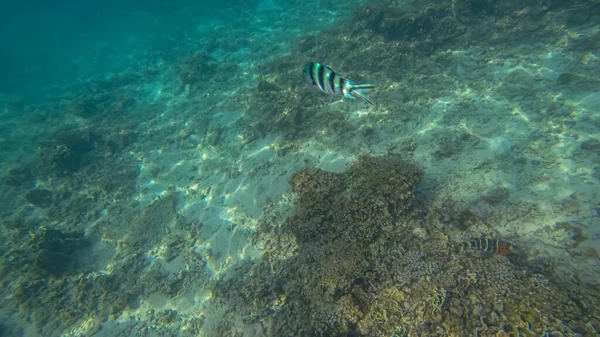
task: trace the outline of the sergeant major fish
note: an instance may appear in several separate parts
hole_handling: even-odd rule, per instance
[[[365,92],[376,87],[371,83],[355,83],[337,73],[327,66],[316,62],[314,62],[306,65],[303,70],[304,73],[311,84],[323,92],[329,94],[343,95],[347,98],[359,98],[371,105],[374,105],[366,95]]]

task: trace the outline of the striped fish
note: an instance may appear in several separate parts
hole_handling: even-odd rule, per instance
[[[342,95],[351,99],[359,98],[371,105],[374,105],[366,95],[364,91],[367,91],[376,87],[370,83],[355,83],[350,80],[343,77],[327,66],[319,63],[313,62],[305,66],[303,70],[304,73],[311,84],[323,92],[329,94]]]
[[[491,253],[497,253],[502,256],[507,256],[513,253],[513,245],[507,242],[502,240],[492,239],[480,239],[467,242],[461,243],[464,248],[471,248],[480,250]]]

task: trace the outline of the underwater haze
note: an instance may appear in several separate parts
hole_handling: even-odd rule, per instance
[[[413,336],[600,336],[600,0],[449,0],[427,1],[351,0],[95,1],[26,1],[0,3],[0,337],[162,337]]]

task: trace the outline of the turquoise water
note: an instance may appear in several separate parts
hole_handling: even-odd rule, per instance
[[[0,336],[595,336],[600,334],[600,79],[600,1],[301,1],[227,1],[212,3],[182,1],[157,1],[44,3],[32,1],[0,5],[0,222]],[[351,87],[334,87],[347,80],[376,85],[368,94],[374,106],[353,97]],[[329,67],[308,78],[302,71],[312,61]]]

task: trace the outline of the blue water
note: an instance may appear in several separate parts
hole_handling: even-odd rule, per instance
[[[595,336],[600,334],[600,203],[600,80],[598,1],[549,2],[437,1],[240,1],[110,1],[30,2],[0,3],[0,253],[0,336],[40,336]],[[351,87],[332,87],[342,83],[374,83],[368,94],[374,106],[353,98]],[[302,74],[311,61],[327,65],[322,74]]]

